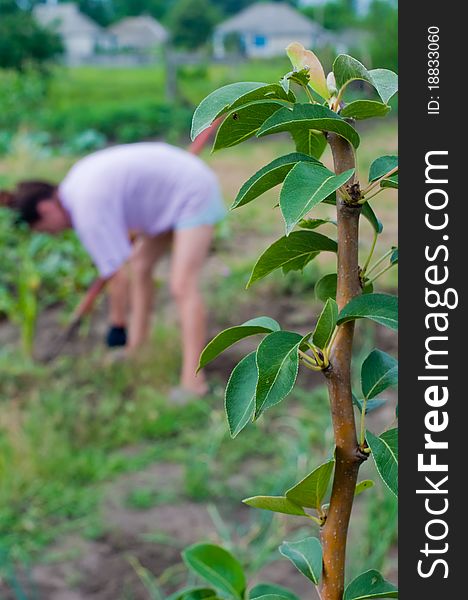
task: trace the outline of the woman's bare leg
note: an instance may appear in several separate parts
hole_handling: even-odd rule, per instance
[[[131,306],[129,341],[129,349],[131,353],[143,344],[147,337],[149,331],[154,294],[153,270],[156,263],[163,256],[170,244],[172,234],[168,232],[154,237],[141,237],[135,244],[130,262],[131,278],[130,294]]]
[[[111,279],[107,285],[107,290],[109,302],[109,317],[110,325],[114,327],[126,327],[128,315],[129,297],[129,285],[128,268],[125,264]]]
[[[206,342],[206,312],[204,302],[199,289],[199,281],[201,270],[206,260],[212,239],[213,233],[213,227],[209,225],[203,225],[194,228],[175,230],[174,235],[173,254],[171,268],[171,279],[170,284],[172,296],[177,303],[181,327],[183,361],[181,376],[181,385],[184,389],[199,395],[206,393],[207,387],[203,372],[196,375],[200,354]]]

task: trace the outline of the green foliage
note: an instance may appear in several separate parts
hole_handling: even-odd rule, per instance
[[[335,300],[331,298],[328,298],[317,322],[313,335],[312,340],[315,346],[321,349],[325,349],[330,341],[336,327],[338,316],[338,306]]]
[[[286,492],[286,498],[301,506],[312,508],[320,512],[323,500],[328,488],[335,463],[334,459],[326,462],[318,467],[298,483]]]
[[[265,333],[269,333],[273,331],[277,331],[281,328],[276,321],[268,317],[259,317],[250,320],[239,326],[225,330],[216,336],[206,347],[202,353],[200,358],[199,369],[204,367],[227,348],[244,338],[257,334]]]
[[[256,361],[256,352],[252,352],[239,362],[232,372],[226,387],[225,398],[225,408],[230,431],[231,437],[235,438],[240,432],[253,418],[255,411],[255,400],[258,377],[258,369]]]
[[[370,570],[361,574],[349,584],[345,591],[344,600],[365,600],[375,598],[398,598],[398,590],[394,585],[384,579],[382,575],[377,570]]]
[[[335,174],[320,164],[302,162],[296,164],[285,178],[280,197],[280,206],[286,225],[286,234],[289,234],[301,219],[318,204],[333,194],[353,176],[354,168],[339,175]]]
[[[315,162],[315,159],[307,154],[298,153],[289,154],[276,159],[264,167],[252,176],[241,188],[231,208],[236,208],[244,205],[254,200],[262,194],[283,182],[290,171],[300,162]]]
[[[377,350],[373,350],[363,362],[361,370],[361,376],[362,390],[365,398],[369,399],[373,398],[389,387],[397,384],[398,380],[398,361],[383,351]]]
[[[25,356],[32,357],[35,330],[39,310],[59,300],[66,300],[71,292],[81,290],[87,286],[94,276],[94,270],[83,249],[75,238],[69,235],[59,240],[54,240],[48,236],[40,235],[31,236],[25,229],[14,225],[13,221],[14,215],[8,210],[0,207],[0,244],[2,248],[2,269],[0,275],[0,314],[6,315],[9,320],[20,328],[22,349]]]
[[[365,19],[364,25],[371,34],[371,38],[369,48],[372,64],[381,66],[396,71],[398,68],[398,11],[396,2],[389,2],[386,0],[373,0],[370,6],[369,13]],[[382,39],[386,42],[382,45]]]
[[[322,64],[314,53],[309,50],[305,50],[301,44],[297,43],[292,43],[287,47],[286,51],[294,69],[292,73],[285,76],[287,80],[294,79],[297,77],[297,72],[306,73],[306,85],[309,84],[322,100],[330,98],[330,92],[328,88],[326,79]]]
[[[244,503],[254,508],[272,511],[278,513],[301,516],[307,516],[307,514],[302,507],[284,496],[256,496],[243,500]]]
[[[317,298],[323,302],[327,302],[328,299],[336,299],[337,285],[337,273],[325,275],[319,279],[315,286],[315,294]]]
[[[291,561],[294,565],[303,575],[309,579],[316,585],[318,585],[322,571],[322,548],[319,540],[313,537],[309,537],[296,542],[283,542],[279,549],[280,553]]]
[[[213,147],[213,151],[231,147],[240,143],[256,135],[262,125],[265,121],[282,107],[282,103],[275,101],[263,100],[252,104],[248,104],[236,109],[228,115],[218,129]]]
[[[355,496],[359,495],[368,489],[374,487],[375,483],[371,480],[363,480],[356,485],[355,492]]]
[[[262,583],[255,585],[250,591],[249,594],[249,600],[254,600],[268,594],[276,594],[289,600],[299,600],[297,596],[282,586]]]
[[[297,377],[299,362],[298,349],[303,339],[301,335],[287,331],[278,331],[270,334],[261,342],[257,350],[256,358],[258,370],[258,378],[255,401],[255,418],[259,417],[265,410],[281,402],[291,391],[294,386]]]
[[[59,57],[63,50],[62,42],[59,36],[50,30],[40,26],[29,11],[20,9],[14,0],[0,0],[0,68],[22,71],[29,67],[43,69]]]
[[[385,294],[372,293],[355,297],[343,308],[339,315],[338,324],[341,324],[353,320],[364,318],[370,319],[393,330],[398,330],[398,300],[396,296]]]
[[[308,130],[313,130],[333,132],[345,138],[356,148],[359,146],[360,141],[359,136],[355,129],[337,114],[325,106],[314,104],[295,104],[292,109],[286,108],[282,108],[274,113],[271,117],[264,122],[257,134],[258,137],[284,132],[294,133],[299,131]]]
[[[210,37],[214,27],[220,16],[215,4],[207,0],[178,0],[168,14],[167,19],[172,35],[172,41],[174,45],[190,50],[197,49],[204,45]]]
[[[259,258],[253,268],[247,287],[266,276],[277,269],[286,267],[301,270],[322,251],[336,252],[337,246],[335,241],[323,235],[313,231],[296,231],[287,236],[282,237],[271,245]]]
[[[398,91],[398,79],[396,74],[392,71],[385,69],[374,69],[369,71],[359,61],[348,55],[342,54],[337,57],[333,65],[333,70],[340,97],[341,97],[345,89],[352,81],[359,80],[365,81],[375,88],[383,103],[387,104],[390,99]]]
[[[357,120],[362,120],[377,117],[384,117],[390,112],[391,108],[386,104],[371,100],[356,100],[348,104],[340,111],[340,116],[347,118],[353,118]]]
[[[342,29],[351,27],[358,23],[358,18],[351,2],[347,0],[333,0],[323,4],[323,6],[306,6],[302,8],[302,11],[313,20],[320,23],[324,27],[329,30],[338,31]]]
[[[196,574],[222,592],[230,597],[242,599],[246,588],[246,581],[243,569],[240,563],[228,552],[221,547],[210,544],[196,544],[184,550],[182,554],[184,560],[188,567]]]
[[[387,431],[377,437],[368,430],[366,434],[366,440],[372,452],[372,456],[380,476],[384,482],[393,494],[398,495],[398,429],[394,428]]]
[[[253,102],[259,102],[267,100],[275,100],[294,101],[294,95],[290,93],[286,93],[280,85],[276,84],[268,84],[257,82],[241,82],[227,85],[222,87],[208,95],[199,105],[196,109],[193,115],[191,133],[191,138],[194,139],[203,131],[207,128],[219,117],[240,107],[246,106]]]
[[[380,184],[381,187],[387,187],[398,188],[398,171],[394,172],[398,167],[398,156],[382,156],[375,160],[371,165],[369,171],[369,182],[373,182],[381,179]],[[392,174],[386,177],[386,175],[393,171]]]

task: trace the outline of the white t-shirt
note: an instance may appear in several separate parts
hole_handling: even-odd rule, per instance
[[[76,163],[59,186],[59,199],[69,214],[75,231],[92,258],[102,277],[108,277],[120,268],[130,256],[131,248],[128,232],[132,231],[153,236],[175,228],[180,223],[187,222],[204,209],[213,197],[220,193],[217,180],[213,172],[198,158],[187,152],[163,143],[139,143],[112,147],[89,155]]]

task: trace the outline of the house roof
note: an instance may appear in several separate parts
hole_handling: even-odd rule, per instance
[[[34,7],[33,13],[38,22],[45,26],[54,27],[58,33],[63,36],[67,36],[79,34],[92,34],[100,33],[104,30],[85,14],[81,13],[75,3],[61,3],[59,4],[39,4]]]
[[[314,35],[318,33],[322,28],[289,5],[284,3],[268,2],[253,4],[227,20],[221,23],[215,30],[219,33],[245,33],[249,32],[266,35],[279,34]]]
[[[127,45],[141,47],[149,47],[159,43],[163,43],[168,39],[169,35],[167,31],[157,20],[150,16],[144,15],[140,16],[124,18],[113,25],[108,30],[117,37],[122,45]]]

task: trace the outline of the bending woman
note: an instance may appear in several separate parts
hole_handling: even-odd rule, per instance
[[[172,243],[170,289],[177,306],[180,320],[183,351],[181,388],[190,394],[202,395],[207,391],[203,374],[195,375],[200,353],[205,343],[206,331],[206,317],[204,303],[199,290],[200,272],[207,257],[213,233],[213,225],[224,217],[225,211],[216,176],[201,160],[189,153],[163,143],[140,143],[112,147],[89,155],[74,165],[59,186],[44,182],[21,182],[8,203],[34,231],[56,234],[68,228],[73,228],[99,270],[101,278],[111,281],[111,311],[121,316],[125,309],[123,268],[128,261],[130,268],[130,306],[129,349],[132,353],[146,340],[149,329],[154,287],[153,271],[156,264]],[[130,241],[131,233],[137,236],[133,247]],[[122,296],[119,309],[119,289]]]

